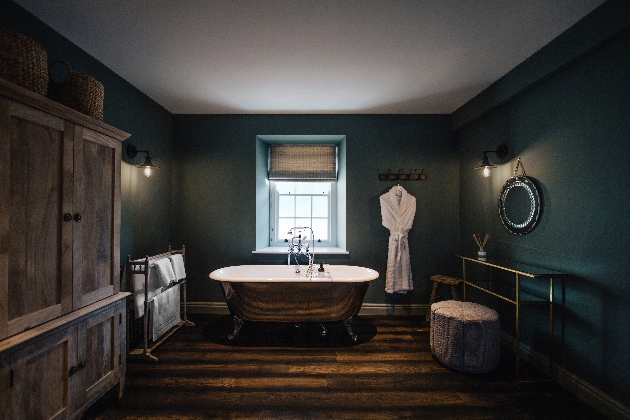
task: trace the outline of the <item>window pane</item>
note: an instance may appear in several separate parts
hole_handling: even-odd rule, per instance
[[[295,193],[300,194],[311,194],[312,186],[313,183],[307,182],[295,182]]]
[[[296,202],[296,217],[311,217],[311,196],[295,196]]]
[[[279,194],[327,194],[330,192],[331,184],[330,182],[290,182],[272,181],[275,185],[276,189]]]
[[[320,240],[324,241],[329,239],[328,234],[328,219],[312,219],[313,228],[313,234],[315,237],[315,241]]]
[[[331,183],[313,183],[313,188],[312,190],[313,194],[328,194],[330,191],[331,187]]]
[[[312,201],[313,210],[312,217],[328,217],[328,196],[313,196]]]
[[[291,228],[294,227],[294,218],[279,218],[278,227],[276,235],[279,240],[288,239],[290,242],[292,235],[288,233]]]
[[[271,186],[276,190],[274,199],[278,200],[278,208],[275,213],[276,219],[274,223],[275,236],[274,241],[283,242],[286,238],[290,243],[292,235],[306,236],[308,243],[312,241],[310,229],[302,229],[301,232],[288,233],[294,226],[312,227],[315,239],[326,242],[331,240],[330,233],[330,213],[332,182],[286,182],[274,181]]]
[[[294,184],[296,183],[290,182],[275,182],[276,188],[279,194],[293,194],[294,192]]]
[[[291,217],[295,216],[294,210],[295,210],[294,196],[279,196],[279,204],[278,213],[279,217]]]

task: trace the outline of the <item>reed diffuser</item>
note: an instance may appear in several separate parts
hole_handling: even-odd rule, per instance
[[[489,238],[489,234],[485,234],[483,240],[481,240],[479,236],[477,234],[473,234],[473,238],[475,241],[479,248],[478,255],[478,259],[481,261],[486,261],[486,251],[484,251],[484,248]]]

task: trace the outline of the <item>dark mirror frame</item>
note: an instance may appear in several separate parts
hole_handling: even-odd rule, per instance
[[[532,178],[525,176],[514,176],[507,180],[503,186],[500,193],[498,203],[499,214],[504,227],[510,232],[517,235],[523,235],[528,233],[535,228],[539,221],[542,208],[541,194],[535,182]],[[509,220],[506,213],[506,200],[509,193],[514,187],[525,188],[530,198],[530,209],[528,217],[525,222],[517,224]]]

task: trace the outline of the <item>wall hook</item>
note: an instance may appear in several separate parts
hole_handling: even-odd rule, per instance
[[[426,180],[426,174],[424,174],[424,169],[421,170],[421,173],[418,173],[418,169],[414,169],[415,173],[410,168],[409,173],[405,173],[404,169],[400,168],[397,174],[391,172],[391,169],[388,169],[387,173],[379,173],[379,181],[405,181],[409,180],[416,181]]]

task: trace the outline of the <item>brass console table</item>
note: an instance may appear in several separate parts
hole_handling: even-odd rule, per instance
[[[554,278],[566,276],[566,274],[552,270],[510,261],[489,258],[485,261],[461,255],[457,255],[462,261],[462,266],[464,286],[463,296],[465,302],[467,298],[466,291],[467,285],[510,303],[515,306],[515,376],[519,381],[520,361],[520,305],[543,304],[548,305],[549,309],[549,378],[552,379],[553,367],[553,337],[554,323],[553,319],[554,287]],[[492,269],[514,273],[513,298],[496,292],[492,287]],[[548,279],[548,298],[540,297],[521,290],[520,279],[521,275],[532,278]],[[482,280],[470,280],[467,275],[467,262],[489,267],[488,279]],[[489,283],[487,288],[475,283]]]

